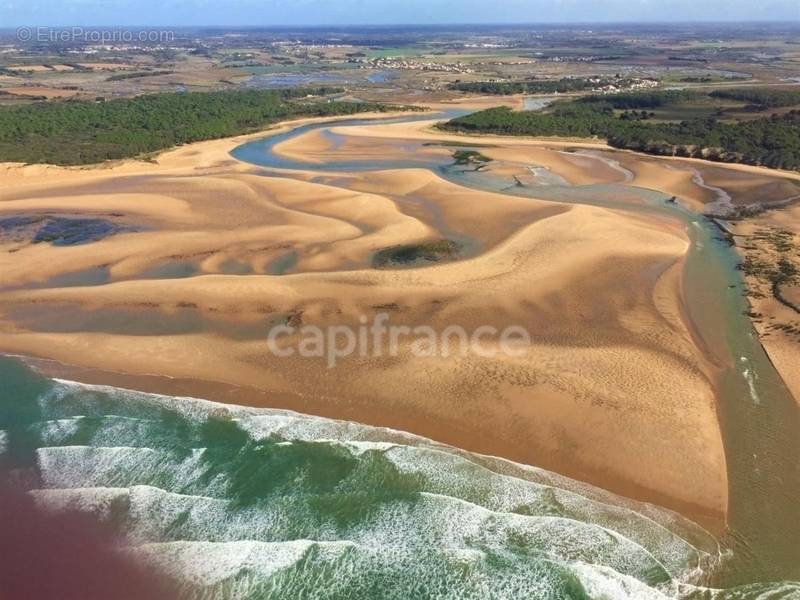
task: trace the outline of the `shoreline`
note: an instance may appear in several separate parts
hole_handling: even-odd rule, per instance
[[[128,167],[139,167],[147,171],[153,168],[170,166],[160,161],[191,151],[202,150],[204,146],[224,144],[233,148],[245,142],[289,132],[305,125],[319,123],[330,123],[335,126],[336,121],[352,119],[379,119],[406,116],[411,113],[405,111],[389,112],[371,112],[321,117],[312,117],[279,121],[257,131],[226,137],[200,141],[162,149],[146,155],[83,165],[64,166],[45,163],[28,163],[0,162],[0,176],[11,170],[28,170],[63,171],[72,173],[127,170]],[[413,139],[425,139],[434,138],[439,141],[463,141],[463,139],[494,140],[508,144],[516,142],[537,147],[571,147],[602,150],[632,155],[637,157],[671,161],[681,161],[768,176],[783,177],[800,181],[800,172],[741,163],[716,162],[697,158],[655,155],[622,148],[616,148],[599,139],[521,136],[480,133],[450,132],[434,129],[432,124],[442,119],[431,119],[409,124],[405,123],[402,138]],[[436,102],[416,105],[425,112],[433,114],[441,110],[463,107],[476,110],[493,97],[487,96],[454,100],[450,102]],[[368,132],[361,129],[358,135],[364,137],[388,137],[384,134]],[[519,104],[527,95],[506,97],[514,99],[514,104]],[[497,104],[486,103],[491,107]],[[777,210],[783,206],[774,206]],[[424,128],[416,127],[424,124]]]
[[[67,364],[54,359],[0,352],[2,356],[18,360],[48,378],[161,395],[196,399],[249,408],[283,410],[305,415],[381,428],[422,438],[474,454],[546,471],[621,499],[653,505],[659,509],[675,513],[708,531],[717,540],[722,538],[726,530],[725,520],[721,515],[711,514],[701,507],[676,503],[675,499],[653,490],[643,489],[629,482],[620,489],[603,486],[593,480],[577,479],[569,474],[517,460],[501,450],[496,453],[475,443],[470,433],[450,430],[446,436],[439,435],[447,429],[446,424],[429,424],[423,428],[413,417],[406,419],[412,427],[398,427],[395,420],[379,414],[365,416],[361,410],[351,413],[341,410],[343,403],[333,410],[327,403],[305,399],[299,394],[291,394],[208,380],[172,377],[152,374],[146,375],[118,372]]]
[[[428,412],[417,413],[401,407],[389,409],[385,406],[353,401],[340,395],[329,398],[289,393],[285,390],[264,390],[263,386],[226,383],[185,376],[180,377],[112,372],[84,367],[66,366],[67,378],[174,395],[187,395],[236,404],[265,405],[274,408],[284,408],[305,413],[403,430],[474,452],[503,457],[520,463],[534,465],[609,490],[617,494],[676,510],[719,534],[724,528],[724,508],[719,513],[699,504],[686,501],[665,491],[647,487],[619,473],[613,473],[601,464],[592,466],[583,460],[576,464],[570,455],[530,455],[517,439],[507,437],[502,431],[479,433],[474,426],[465,428],[466,422],[457,423],[445,415],[435,416]],[[653,272],[648,275],[668,290],[683,263],[682,258],[657,273]],[[640,216],[631,220],[655,229],[671,231],[670,237],[683,237],[679,228],[661,218],[654,220]],[[35,341],[34,346],[23,344],[29,349],[20,353],[31,354],[31,349],[41,344]],[[532,201],[509,198],[508,202],[521,202],[527,205]],[[553,398],[559,403],[567,402],[557,395]],[[510,401],[519,403],[515,391]],[[406,277],[415,277],[414,272],[405,272]],[[695,426],[706,427],[702,419]],[[386,272],[381,272],[381,277],[392,276]],[[88,289],[87,293],[93,296],[94,290]],[[546,394],[554,392],[547,387]],[[558,206],[549,201],[548,206]]]
[[[221,150],[228,152],[243,143],[288,132],[308,124],[334,122],[349,119],[380,119],[409,115],[404,111],[382,113],[371,112],[325,117],[310,117],[277,122],[257,131],[232,136],[194,142],[167,148],[140,156],[83,165],[58,165],[46,163],[30,163],[0,162],[0,178],[16,175],[27,178],[54,175],[118,174],[122,175],[143,174],[186,166],[180,163],[180,159],[191,157],[205,150],[218,158]]]

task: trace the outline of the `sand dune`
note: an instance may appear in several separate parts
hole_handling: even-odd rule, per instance
[[[242,138],[191,145],[163,154],[154,165],[129,161],[102,169],[65,169],[7,166],[0,174],[0,216],[20,213],[109,216],[136,229],[90,244],[67,247],[4,241],[0,247],[0,349],[95,369],[196,380],[198,396],[220,384],[247,386],[266,394],[219,399],[257,402],[408,430],[474,450],[534,464],[674,508],[706,523],[719,525],[728,505],[725,459],[715,405],[715,367],[693,336],[682,309],[681,270],[689,241],[681,223],[669,218],[464,189],[422,168],[344,173],[295,172],[268,177],[227,154]],[[533,337],[521,356],[418,357],[407,340],[399,344],[397,356],[351,356],[329,370],[323,358],[280,358],[269,352],[265,342],[270,326],[283,323],[357,326],[378,313],[387,313],[392,324],[435,328],[522,325]],[[699,204],[709,200],[692,187],[691,175],[630,154],[620,159],[558,152],[533,141],[495,138],[485,152],[514,170],[536,162],[574,184],[624,182],[660,189]],[[343,149],[348,157],[363,156],[379,136],[392,157],[405,152],[393,140],[463,139],[430,133],[423,124],[331,129],[356,140],[335,148],[325,136],[307,135],[283,145],[282,152],[303,160],[324,160]],[[372,256],[383,247],[453,238],[463,244],[461,260],[410,269],[371,269]],[[109,279],[94,286],[42,284],[53,277],[99,267],[107,269]],[[162,274],[177,266],[191,266],[190,277]],[[428,145],[424,150],[444,155],[452,149]]]

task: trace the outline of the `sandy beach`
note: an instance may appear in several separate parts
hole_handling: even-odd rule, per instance
[[[154,391],[191,390],[191,395],[291,409],[405,430],[468,449],[543,467],[617,492],[672,508],[720,530],[727,508],[726,464],[716,407],[716,360],[698,342],[685,313],[680,281],[689,239],[679,220],[596,207],[517,197],[464,188],[423,169],[320,174],[312,171],[265,177],[257,167],[233,159],[228,152],[260,134],[188,145],[159,155],[151,162],[131,161],[95,168],[5,165],[0,170],[0,218],[19,214],[80,216],[109,219],[128,230],[90,244],[60,247],[8,239],[0,242],[0,351],[56,360],[93,381],[136,383]],[[522,325],[533,339],[522,356],[419,358],[403,345],[396,357],[353,356],[329,370],[322,359],[276,357],[264,344],[270,323],[359,326],[359,322],[386,312],[392,323],[435,328]],[[717,200],[713,192],[693,182],[693,172],[656,159],[612,151],[600,144],[481,137],[484,152],[512,174],[535,162],[572,184],[615,182],[659,189],[697,208]],[[338,149],[317,132],[292,139],[275,148],[281,155],[313,164],[336,157],[396,156],[397,141],[464,141],[463,137],[432,132],[429,121],[329,129],[347,139]],[[456,236],[470,250],[460,260],[414,269],[374,269],[370,261],[380,249]],[[797,396],[799,373],[791,368],[793,348],[775,343],[769,352]],[[89,284],[80,278],[100,270],[104,279]],[[451,153],[441,146],[424,146],[435,157]],[[67,286],[59,283],[69,273],[78,278]],[[561,152],[568,147],[593,153]]]

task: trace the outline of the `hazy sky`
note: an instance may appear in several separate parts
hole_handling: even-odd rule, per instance
[[[636,21],[800,20],[800,0],[0,0],[0,27],[48,25],[308,25],[446,23],[474,23]]]

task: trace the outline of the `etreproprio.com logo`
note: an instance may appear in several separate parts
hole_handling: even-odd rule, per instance
[[[90,28],[78,27],[60,28],[41,26],[35,27],[19,27],[16,31],[16,39],[21,42],[48,43],[87,43],[103,45],[119,43],[127,44],[134,43],[162,44],[174,41],[175,33],[171,30],[109,28]]]

